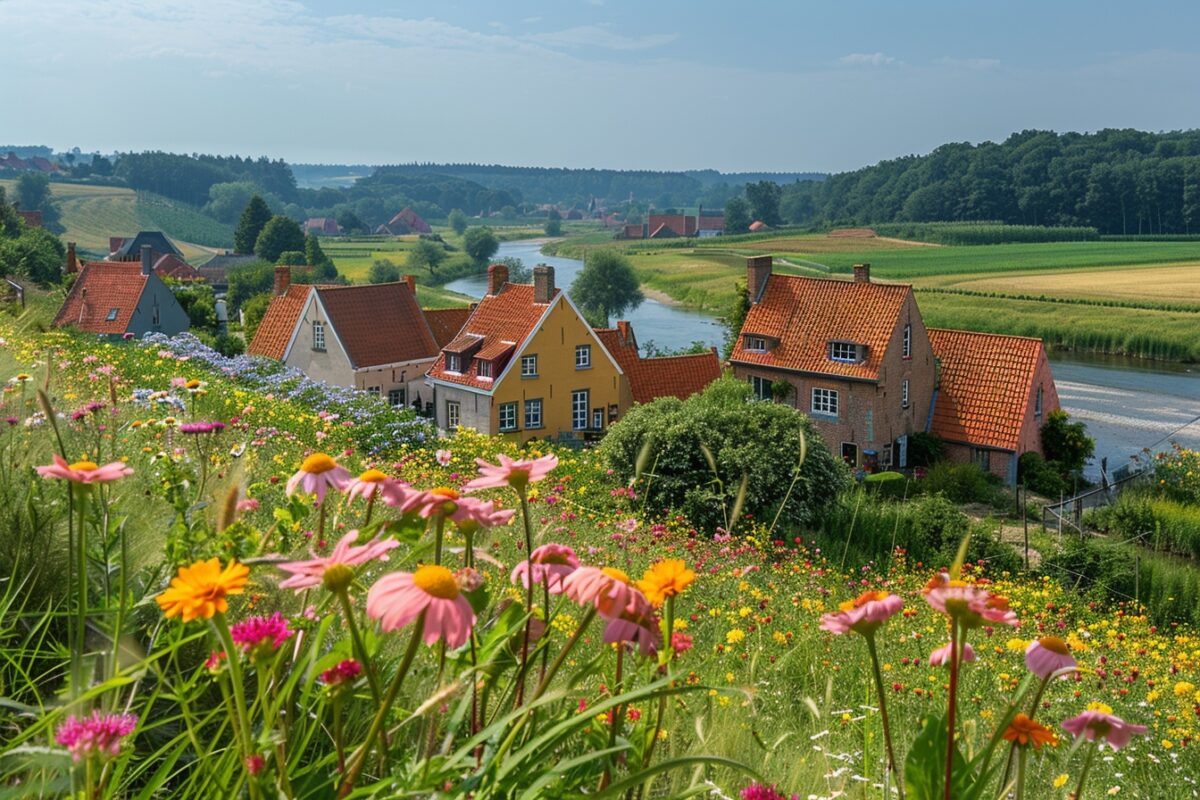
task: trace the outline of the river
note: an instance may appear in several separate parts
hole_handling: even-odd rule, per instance
[[[1115,357],[1071,357],[1055,355],[1052,365],[1061,405],[1073,418],[1087,423],[1089,434],[1096,439],[1096,458],[1085,471],[1091,479],[1099,476],[1101,458],[1107,458],[1110,474],[1146,447],[1156,451],[1168,449],[1172,441],[1189,448],[1200,448],[1200,367],[1152,363]],[[642,346],[652,341],[662,349],[684,348],[696,340],[719,348],[724,338],[724,328],[714,317],[647,298],[639,307],[627,315]],[[529,268],[541,262],[555,267],[557,286],[566,289],[584,264],[578,260],[540,254],[540,242],[527,240],[503,243],[496,257],[517,257]],[[486,292],[486,276],[480,275],[454,281],[445,287],[477,299]]]

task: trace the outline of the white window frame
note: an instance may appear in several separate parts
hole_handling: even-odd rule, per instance
[[[461,426],[461,402],[448,400],[446,403],[446,426],[447,430],[454,430]]]
[[[542,429],[543,425],[543,402],[541,398],[524,400],[524,426],[526,430]]]
[[[902,349],[902,358],[906,359],[910,359],[912,355],[912,327],[911,323],[907,323],[904,328],[903,332]]]
[[[489,379],[492,377],[492,364],[490,361],[483,359],[476,359],[477,365],[477,377]]]
[[[369,395],[373,397],[377,398],[381,397],[382,387],[378,385],[373,386],[369,386],[366,390]]]
[[[312,350],[322,352],[326,351],[325,330],[324,322],[321,320],[314,320],[312,323]]]
[[[765,338],[760,336],[747,335],[746,338],[745,350],[748,352],[767,352],[767,342]]]
[[[571,395],[571,400],[572,430],[577,431],[586,430],[588,426],[590,407],[590,392],[587,390],[574,390]]]
[[[536,354],[524,355],[521,358],[521,371],[520,376],[523,378],[533,378],[538,377],[538,365],[537,360],[538,358]]]
[[[596,408],[592,410],[592,428],[599,431],[604,429],[604,410],[601,408]]]
[[[749,379],[754,399],[761,401],[769,401],[773,399],[773,392],[771,388],[772,381],[766,378],[752,374]]]
[[[902,380],[901,387],[901,404],[902,408],[906,409],[909,407],[910,397],[910,380],[906,378]]]
[[[811,391],[810,400],[811,413],[829,417],[839,417],[840,399],[838,390],[821,387],[813,387]]]
[[[111,308],[106,317],[106,321],[115,321],[119,313],[119,308]]]
[[[841,363],[857,363],[860,359],[860,346],[854,343],[838,341],[831,341],[829,344],[829,360]]]
[[[504,432],[517,431],[517,414],[518,402],[512,402],[500,404],[498,411],[498,421],[499,431]]]
[[[395,388],[388,391],[388,401],[391,406],[396,407],[402,407],[406,405],[406,388]]]
[[[449,372],[461,374],[461,355],[448,353],[446,357],[446,371]]]
[[[591,368],[592,364],[591,353],[591,344],[583,344],[575,346],[575,368],[578,370]]]

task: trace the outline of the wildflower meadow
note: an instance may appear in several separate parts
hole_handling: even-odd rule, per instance
[[[592,452],[516,445],[465,431],[441,438],[423,421],[369,397],[324,386],[262,360],[221,357],[190,337],[116,342],[22,326],[19,320],[0,323],[4,429],[0,435],[0,796],[107,798],[684,798],[939,798],[1196,797],[1200,772],[1200,634],[1188,624],[1151,619],[1143,607],[1086,594],[1048,572],[1003,570],[969,558],[966,541],[946,563],[922,563],[897,547],[878,559],[848,560],[854,526],[841,530],[845,546],[783,515],[756,519],[733,504],[712,528],[646,502],[654,472],[639,468],[629,482]]]

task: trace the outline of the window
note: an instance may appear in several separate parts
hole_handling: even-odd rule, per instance
[[[911,358],[912,332],[912,328],[911,323],[905,325],[903,333],[902,353],[902,357],[906,359]]]
[[[319,320],[312,323],[312,349],[315,351],[326,351],[325,332],[324,323]]]
[[[1036,393],[1035,406],[1035,418],[1041,418],[1043,411],[1043,395],[1044,389],[1040,385]]]
[[[534,400],[526,400],[524,408],[524,427],[527,429],[538,429],[542,428],[542,399],[536,399]]]
[[[158,326],[161,324],[161,315],[160,308],[156,299],[152,309],[152,326]]]
[[[521,356],[521,377],[538,377],[538,369],[537,354]]]
[[[821,388],[813,388],[811,395],[811,412],[815,414],[820,414],[837,417],[839,411],[839,400],[838,391]]]
[[[477,359],[477,374],[479,378],[492,378],[492,361]]]
[[[972,462],[982,470],[988,473],[991,469],[990,462],[990,450],[977,448],[972,451]]]
[[[447,401],[446,406],[446,426],[448,430],[453,430],[459,427],[461,419],[461,407],[459,402],[455,401]]]
[[[406,393],[405,389],[393,389],[388,391],[388,401],[391,406],[404,406],[406,403]]]
[[[829,349],[829,356],[830,360],[841,362],[849,362],[851,363],[859,361],[859,348],[856,344],[844,342],[830,342]]]
[[[371,386],[367,387],[367,391],[370,396],[377,398],[381,396],[381,386]]]
[[[768,379],[758,376],[751,375],[749,380],[752,386],[753,397],[758,400],[768,400],[772,399],[771,383]]]
[[[572,391],[572,430],[583,430],[587,429],[589,405],[589,394],[587,390]]]
[[[591,364],[591,345],[577,345],[575,349],[575,363],[576,369],[583,369],[590,368]]]
[[[604,427],[604,409],[600,408],[592,410],[592,428],[595,430],[602,430]]]
[[[446,359],[446,371],[457,373],[461,372],[461,357],[456,354],[447,354]]]
[[[757,336],[747,336],[745,340],[745,350],[752,352],[765,352],[767,349],[767,343],[765,338]]]
[[[883,446],[882,454],[880,462],[880,467],[889,467],[893,466],[893,445],[890,443]]]
[[[515,431],[517,428],[517,402],[500,404],[498,412],[499,422],[499,430],[503,432],[506,431]]]
[[[111,308],[106,317],[106,321],[115,321],[117,317],[119,310],[118,308]]]
[[[901,402],[902,408],[908,408],[909,404],[909,385],[910,387],[909,379],[903,379],[901,385]]]

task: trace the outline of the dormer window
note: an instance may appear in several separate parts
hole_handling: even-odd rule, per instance
[[[766,352],[768,348],[767,340],[760,336],[746,335],[744,349],[749,352]]]
[[[490,379],[492,376],[492,362],[487,360],[477,359],[477,376],[480,378],[486,378]]]
[[[461,357],[457,354],[452,354],[448,353],[446,357],[446,369],[448,372],[461,373]]]
[[[863,348],[858,344],[847,342],[834,341],[829,343],[829,357],[831,361],[846,363],[856,363],[862,360],[862,352]]]
[[[111,308],[106,317],[106,321],[116,321],[119,309],[117,308]]]

